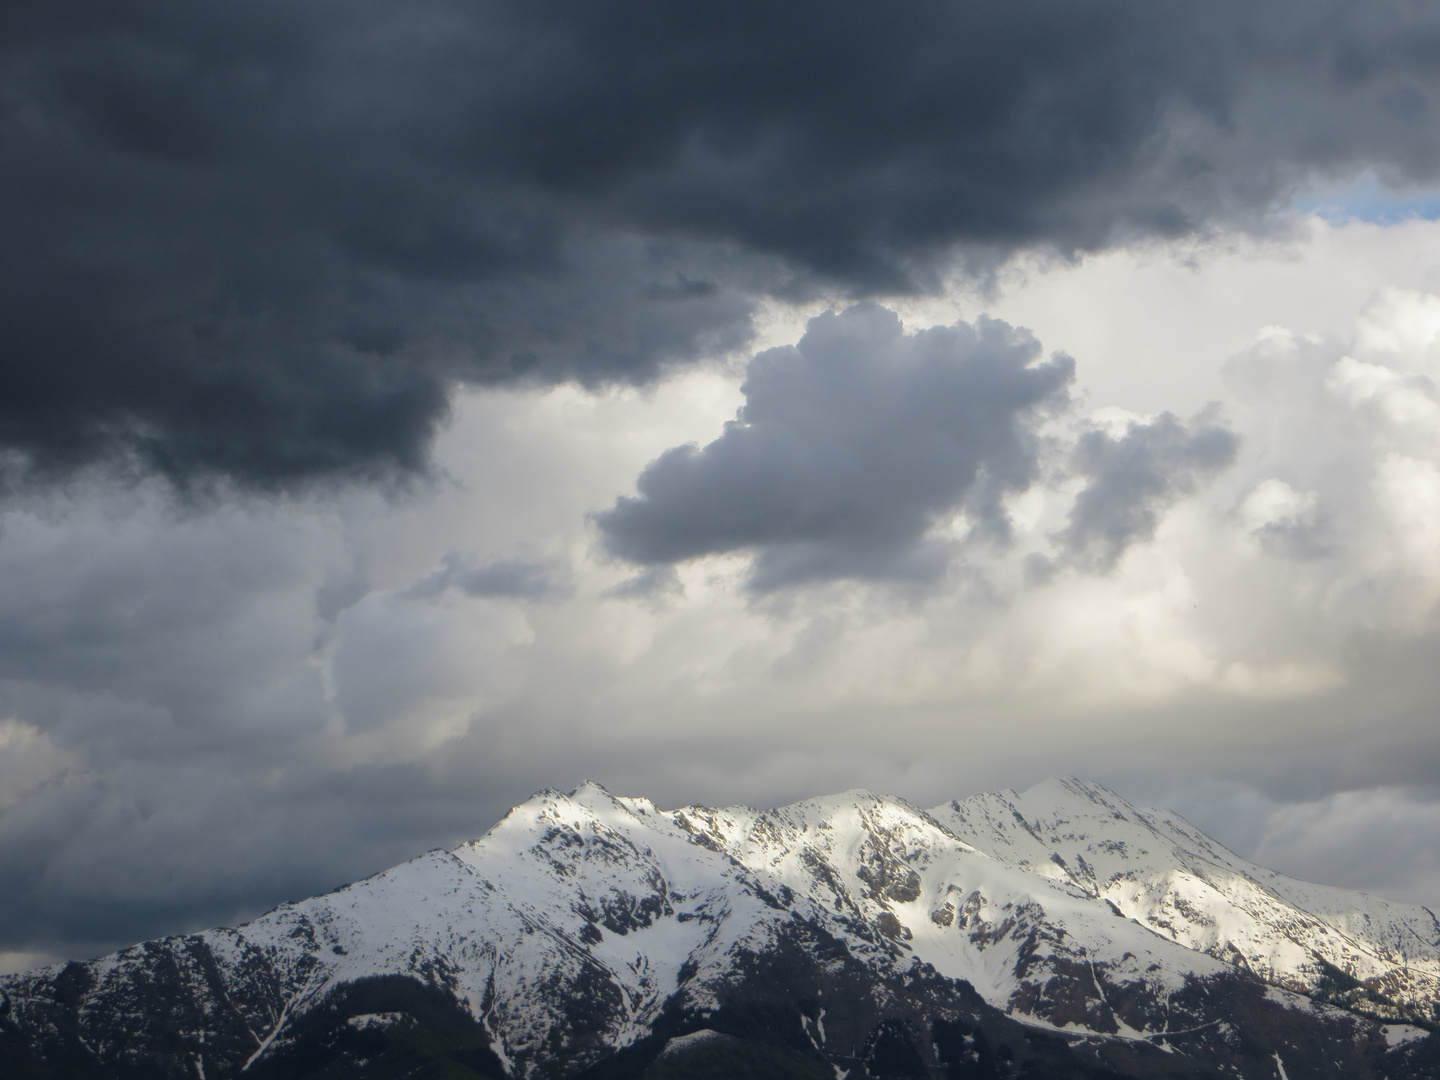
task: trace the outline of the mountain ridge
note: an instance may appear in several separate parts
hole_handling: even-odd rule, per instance
[[[1275,1075],[1275,1061],[1316,1062],[1313,1076],[1429,1076],[1440,1003],[1440,924],[1429,909],[1298,882],[1240,859],[1169,811],[1141,810],[1108,789],[1070,777],[925,808],[859,789],[766,810],[743,807],[661,809],[647,798],[615,796],[590,780],[568,793],[546,789],[513,809],[481,838],[434,851],[323,895],[281,905],[247,924],[137,945],[104,958],[0,978],[0,1060],[23,1064],[22,1076],[387,1075],[384,1063],[422,1056],[406,1076],[448,1063],[474,1076],[656,1075],[729,1054],[756,1075],[1025,1075]],[[671,1040],[728,1026],[717,1034],[664,1053]],[[438,1030],[451,1032],[452,1050],[434,1051]]]

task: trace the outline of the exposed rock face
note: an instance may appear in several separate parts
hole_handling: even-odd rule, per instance
[[[1170,814],[1139,810],[1099,786],[1054,780],[1027,792],[984,795],[927,811],[858,791],[764,812],[741,808],[660,810],[646,799],[614,798],[596,785],[536,795],[476,842],[433,853],[327,895],[283,906],[245,926],[139,945],[109,957],[0,979],[0,1073],[8,1078],[315,1077],[667,1078],[674,1077],[1265,1077],[1440,1077],[1440,1012],[1440,926],[1428,910],[1292,881],[1239,859]]]

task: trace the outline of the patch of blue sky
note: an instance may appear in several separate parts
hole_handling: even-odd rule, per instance
[[[1380,224],[1394,224],[1410,220],[1440,220],[1440,189],[1391,186],[1384,183],[1374,174],[1367,173],[1347,184],[1316,187],[1304,191],[1291,202],[1291,209],[1302,214],[1314,214],[1333,224],[1358,221]]]

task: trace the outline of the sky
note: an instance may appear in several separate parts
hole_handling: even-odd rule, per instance
[[[534,791],[592,780],[663,804],[774,804],[858,786],[926,805],[1068,773],[1107,784],[1135,803],[1171,807],[1244,856],[1300,878],[1440,905],[1440,10],[1404,0],[1175,3],[1168,0],[902,0],[889,4],[515,0],[87,5],[23,0],[0,11],[0,709],[0,971],[97,954],[144,938],[232,923],[478,834]]]

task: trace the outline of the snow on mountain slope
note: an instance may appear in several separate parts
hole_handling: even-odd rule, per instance
[[[663,1015],[717,1011],[756,958],[793,952],[817,970],[864,972],[876,1001],[927,981],[964,980],[993,1008],[1033,1026],[1151,1049],[1203,1036],[1217,1054],[1239,1020],[1216,1009],[1282,1009],[1379,1052],[1411,1030],[1363,1023],[1287,990],[1391,1015],[1434,1019],[1440,981],[1440,936],[1428,911],[1295,882],[1243,861],[1166,812],[1140,811],[1104,788],[1069,780],[964,800],[926,812],[895,799],[855,790],[763,812],[746,808],[660,810],[647,799],[614,797],[597,785],[538,793],[477,840],[449,852],[436,851],[329,894],[283,906],[244,926],[140,945],[87,965],[73,964],[0,980],[4,1021],[38,1045],[73,1022],[79,1053],[149,1061],[162,1052],[213,1078],[260,1065],[304,1041],[305,1018],[367,980],[404,977],[441,990],[478,1024],[500,1067],[516,1077],[581,1067],[647,1038]],[[357,1014],[356,1030],[382,1026],[400,1012],[376,1006]],[[823,1011],[803,1017],[813,1047],[828,1054]],[[136,989],[161,982],[169,988],[163,1002]],[[1248,988],[1246,971],[1285,989]]]
[[[898,948],[935,967],[943,976],[968,980],[991,1004],[1048,1019],[1047,1007],[1030,992],[1061,965],[1101,960],[1122,977],[1159,995],[1179,988],[1181,971],[1217,972],[1221,966],[1179,951],[1064,882],[1009,865],[960,840],[929,815],[902,802],[863,792],[849,792],[767,812],[678,810],[674,818],[755,873],[762,875],[836,922],[857,955],[888,953]],[[1113,1032],[1122,1026],[1113,1016],[1089,1015],[1072,1020]]]
[[[1299,882],[1241,859],[1169,812],[1141,810],[1103,787],[1071,779],[1048,781],[1026,791],[983,794],[930,811],[955,834],[1002,863],[1070,885],[1108,903],[1130,919],[1189,948],[1246,967],[1275,984],[1308,993],[1344,991],[1356,979],[1355,1003],[1390,1001],[1429,1020],[1440,997],[1440,920],[1427,908],[1396,903],[1350,891]]]

